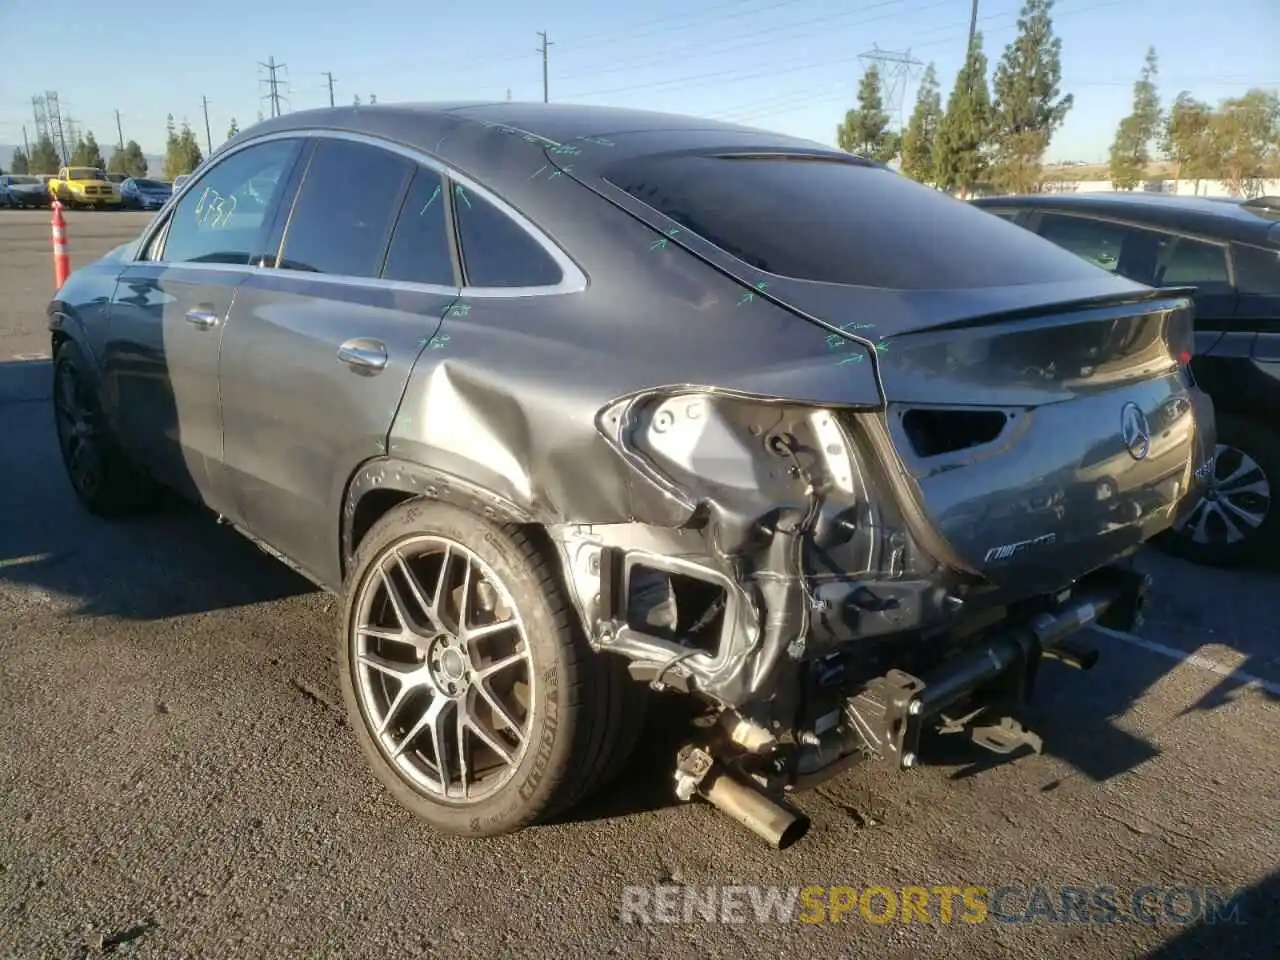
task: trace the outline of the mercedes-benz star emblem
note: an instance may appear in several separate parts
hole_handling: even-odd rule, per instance
[[[1135,460],[1144,460],[1150,451],[1150,433],[1146,416],[1134,402],[1124,404],[1121,413],[1121,435],[1126,448]]]

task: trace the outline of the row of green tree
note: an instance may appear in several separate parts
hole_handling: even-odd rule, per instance
[[[1114,186],[1128,190],[1149,179],[1164,178],[1150,169],[1154,160],[1162,158],[1171,164],[1173,179],[1213,179],[1223,181],[1233,195],[1248,193],[1252,181],[1280,176],[1280,93],[1254,88],[1242,96],[1221,101],[1216,108],[1193,97],[1187,90],[1179,93],[1167,112],[1161,109],[1157,86],[1158,66],[1156,51],[1149,49],[1139,80],[1135,83],[1132,112],[1121,121],[1109,153],[1108,174]]]
[[[55,174],[62,165],[93,167],[133,177],[147,176],[149,164],[139,144],[132,140],[116,148],[109,160],[105,160],[100,147],[92,131],[88,131],[74,146],[64,164],[54,141],[47,135],[40,136],[28,155],[21,147],[14,150],[10,171],[17,174]],[[179,128],[171,114],[167,118],[166,149],[163,165],[163,178],[170,180],[179,175],[192,172],[203,161],[203,153],[189,124],[184,121]],[[227,134],[228,140],[239,132],[237,121],[233,118]]]
[[[1021,194],[1038,190],[1044,174],[1044,154],[1074,103],[1072,94],[1061,94],[1061,40],[1054,32],[1051,14],[1054,0],[1026,0],[1018,18],[1016,38],[1006,47],[989,84],[982,34],[976,32],[944,109],[934,64],[926,68],[908,126],[901,134],[893,130],[882,100],[881,78],[873,66],[864,73],[858,93],[858,104],[836,129],[839,147],[884,163],[899,157],[904,175],[963,196],[982,190]],[[1280,173],[1280,100],[1276,93],[1254,89],[1213,109],[1182,92],[1167,115],[1161,113],[1155,85],[1156,57],[1153,49],[1135,87],[1133,113],[1121,122],[1111,154],[1111,178],[1120,188],[1131,188],[1147,178],[1153,142],[1175,166],[1175,176],[1225,180],[1234,192],[1241,193],[1248,179]]]
[[[1026,0],[1019,17],[1017,35],[1005,50],[989,88],[982,34],[975,33],[944,112],[935,66],[929,63],[922,79],[912,117],[901,135],[892,130],[883,105],[880,76],[873,68],[864,73],[858,95],[858,108],[848,112],[837,132],[840,147],[885,162],[900,156],[903,174],[962,195],[987,186],[1006,192],[1027,192],[1038,184],[1044,155],[1054,132],[1060,127],[1074,101],[1070,94],[1061,95],[1061,40],[1054,34],[1051,15],[1054,0]]]

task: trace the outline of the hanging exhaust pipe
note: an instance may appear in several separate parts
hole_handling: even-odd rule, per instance
[[[803,837],[808,831],[810,824],[809,818],[776,802],[759,789],[717,763],[699,785],[698,791],[706,800],[733,819],[746,827],[775,849],[785,849]]]
[[[717,760],[703,747],[689,743],[678,752],[675,776],[676,796],[687,802],[696,793],[737,822],[746,827],[775,849],[784,849],[802,838],[809,829],[810,821],[805,815],[774,800],[752,781],[735,772]]]

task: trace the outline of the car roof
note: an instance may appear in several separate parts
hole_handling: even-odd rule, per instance
[[[1117,218],[1158,227],[1249,243],[1280,242],[1280,211],[1273,207],[1251,205],[1240,198],[1191,197],[1142,192],[1102,192],[1098,193],[1053,193],[976,198],[972,202],[976,205],[989,208],[1012,207],[1046,211],[1072,212]]]
[[[497,127],[551,149],[594,138],[607,141],[605,150],[573,152],[572,162],[577,173],[598,174],[606,164],[640,155],[661,151],[748,144],[773,150],[818,153],[855,160],[854,156],[817,142],[782,135],[747,126],[674,113],[593,105],[530,103],[503,101],[453,101],[445,102],[370,105],[323,108],[294,112],[253,125],[219,148],[210,159],[235,144],[268,133],[314,129],[346,131],[395,141],[431,154],[466,170],[471,149],[449,136],[464,128]]]

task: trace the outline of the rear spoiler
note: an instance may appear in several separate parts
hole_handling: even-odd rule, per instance
[[[1055,302],[1052,306],[1055,312],[1068,313],[1103,307],[1122,307],[1129,304],[1143,304],[1164,300],[1193,297],[1197,289],[1194,285],[1173,287],[1152,287],[1145,290],[1129,290],[1114,294],[1097,295]],[[1044,316],[1045,306],[1030,306],[1023,308],[999,311],[962,318],[932,326],[921,332],[938,332],[974,328],[1028,318]]]

